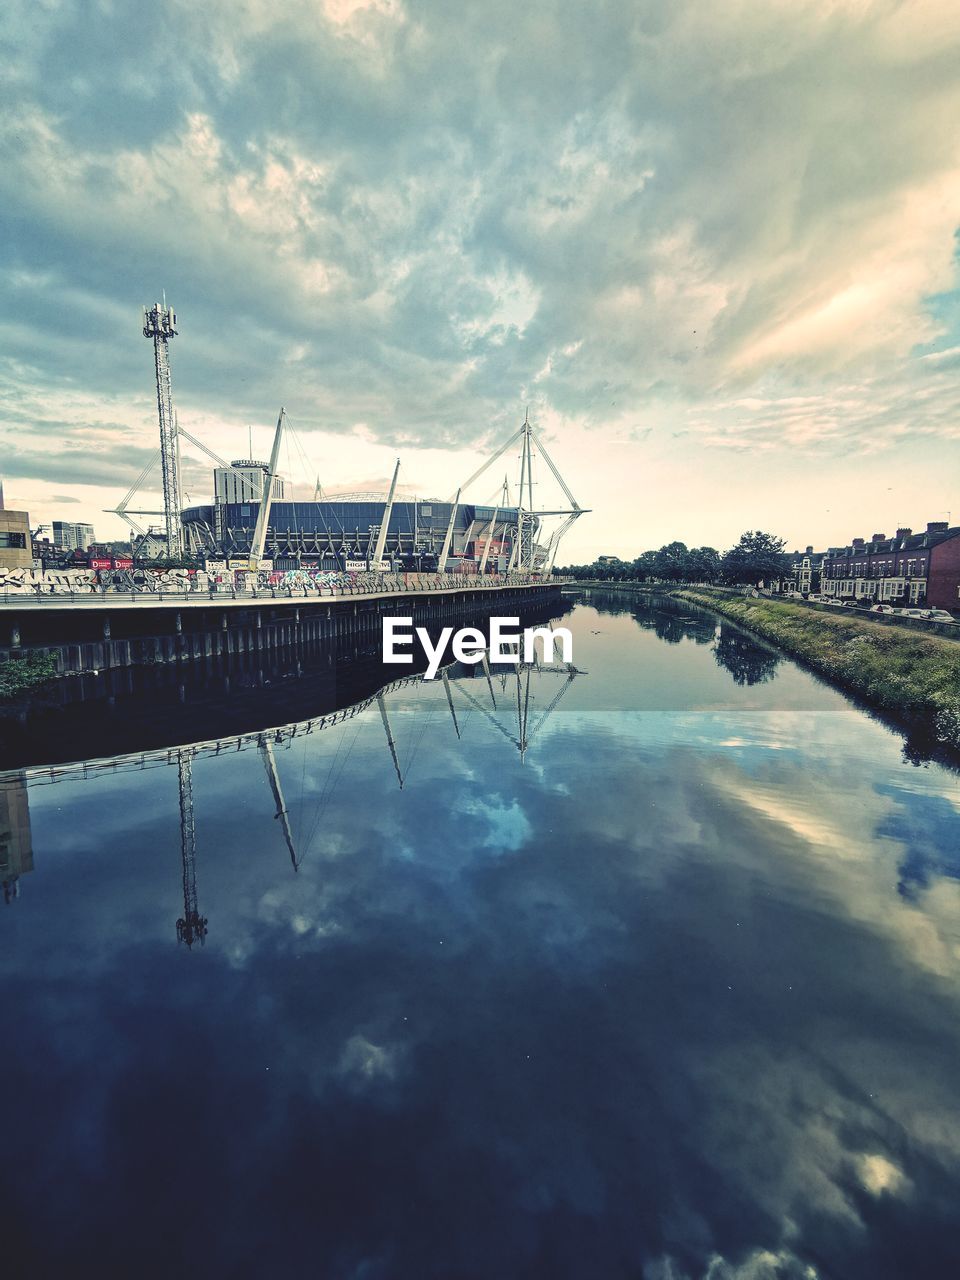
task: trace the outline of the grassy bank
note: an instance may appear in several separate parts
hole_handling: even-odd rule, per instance
[[[896,718],[926,728],[941,743],[960,748],[960,643],[942,637],[877,625],[855,617],[828,615],[799,606],[744,597],[733,598],[705,587],[672,591],[671,596],[708,607],[739,623]]]
[[[0,663],[0,702],[14,700],[41,688],[57,675],[55,659],[47,653],[27,653],[23,657],[13,658]]]

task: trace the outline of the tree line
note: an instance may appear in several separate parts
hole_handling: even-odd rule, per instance
[[[586,580],[641,581],[651,580],[690,583],[754,584],[780,579],[790,560],[784,552],[785,540],[759,530],[745,532],[735,546],[722,553],[709,546],[689,548],[681,541],[670,542],[656,550],[645,551],[630,561],[604,557],[586,565],[569,565],[555,571],[564,575]]]

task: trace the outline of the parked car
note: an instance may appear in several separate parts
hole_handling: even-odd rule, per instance
[[[942,609],[935,608],[928,611],[930,620],[954,623],[956,620],[950,612]]]
[[[828,598],[823,599],[822,603],[832,606],[837,607],[842,607],[843,602],[837,599],[828,597]]]
[[[897,611],[901,616],[918,618],[923,619],[929,617],[929,611],[918,608],[904,608]]]
[[[892,605],[878,603],[871,606],[869,611],[880,613],[888,613],[892,614],[898,612]]]
[[[842,607],[856,608],[860,607],[857,601],[847,600],[842,602]]]

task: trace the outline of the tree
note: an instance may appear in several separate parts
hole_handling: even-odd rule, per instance
[[[729,583],[749,583],[755,585],[762,581],[780,579],[786,567],[787,558],[784,554],[785,540],[761,531],[747,531],[741,537],[738,543],[722,557],[721,566],[723,579]]]
[[[688,581],[713,583],[718,581],[721,576],[721,558],[718,552],[712,547],[702,547],[691,549],[690,558],[691,576]]]

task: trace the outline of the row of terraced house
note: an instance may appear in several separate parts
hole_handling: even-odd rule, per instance
[[[927,523],[925,533],[915,533],[909,528],[899,528],[893,537],[875,532],[870,539],[854,538],[850,545],[816,553],[811,546],[791,555],[789,568],[781,584],[781,590],[794,590],[850,600],[960,610],[960,527],[950,527],[946,520]]]

